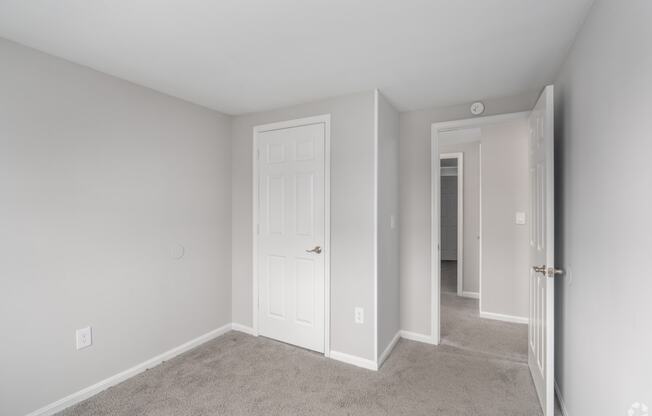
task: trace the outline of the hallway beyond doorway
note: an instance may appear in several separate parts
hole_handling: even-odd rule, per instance
[[[478,300],[457,296],[457,266],[455,261],[441,261],[441,284],[442,332],[441,345],[452,347],[463,350],[469,353],[476,353],[496,358],[502,358],[527,364],[527,325],[480,318],[479,313]]]

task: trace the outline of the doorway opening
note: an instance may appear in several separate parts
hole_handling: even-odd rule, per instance
[[[468,353],[474,353],[516,361],[523,363],[527,362],[527,333],[528,295],[527,273],[528,267],[528,227],[524,225],[529,201],[528,162],[528,113],[516,113],[497,116],[477,118],[433,125],[433,167],[432,171],[433,195],[433,317],[433,343],[461,349]]]
[[[480,163],[480,140],[461,142],[458,138],[459,130],[442,136],[440,144],[440,180],[439,184],[440,208],[439,220],[440,226],[441,338],[441,344],[469,350],[479,349],[477,344],[482,333],[482,321],[479,316],[479,269]]]
[[[464,152],[440,153],[440,193],[441,209],[440,216],[441,232],[441,267],[448,272],[442,274],[442,293],[452,293],[460,296],[464,296],[464,230]]]

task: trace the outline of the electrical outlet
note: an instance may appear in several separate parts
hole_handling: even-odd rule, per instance
[[[355,323],[359,324],[363,324],[364,322],[364,312],[363,308],[359,307],[357,307],[354,309],[354,313]]]
[[[76,349],[79,350],[88,347],[92,345],[92,331],[90,326],[76,330]]]

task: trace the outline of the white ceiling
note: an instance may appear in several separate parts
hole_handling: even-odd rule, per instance
[[[0,36],[124,79],[230,114],[254,112],[378,87],[401,111],[462,103],[484,98],[506,96],[539,89],[552,80],[593,0],[212,0],[0,0]]]

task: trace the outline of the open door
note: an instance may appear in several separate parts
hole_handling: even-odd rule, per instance
[[[544,416],[553,416],[554,412],[554,277],[561,271],[554,269],[554,122],[553,117],[554,103],[553,86],[547,86],[538,100],[530,116],[529,164],[530,180],[530,236],[529,307],[528,356],[529,367],[543,411]]]

